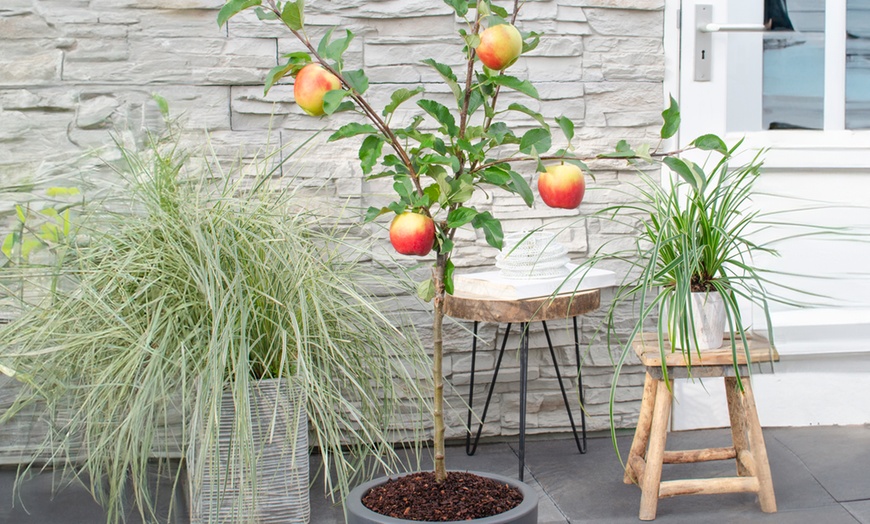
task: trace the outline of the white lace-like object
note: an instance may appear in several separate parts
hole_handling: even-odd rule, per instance
[[[555,236],[551,233],[540,231],[536,231],[532,233],[522,231],[506,234],[502,251],[496,257],[496,265],[503,277],[525,280],[543,279],[564,277],[570,273],[567,265],[570,261],[565,247],[555,241]]]

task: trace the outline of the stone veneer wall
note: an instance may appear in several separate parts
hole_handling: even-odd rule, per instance
[[[385,202],[391,181],[365,182],[355,159],[358,145],[353,139],[321,146],[329,132],[353,118],[346,114],[323,120],[307,117],[292,102],[290,79],[263,95],[262,80],[281,54],[299,49],[289,32],[257,21],[252,12],[238,16],[219,30],[215,19],[222,0],[1,0],[0,5],[0,184],[20,180],[36,173],[62,173],[74,156],[108,142],[113,125],[133,130],[161,125],[160,115],[150,96],[153,91],[167,98],[174,113],[184,113],[191,142],[204,142],[203,129],[221,156],[250,155],[270,136],[273,143],[297,143],[325,126],[314,147],[284,172],[319,198],[348,206],[349,213]],[[663,92],[663,0],[527,0],[522,12],[520,29],[545,32],[539,47],[512,67],[511,74],[532,79],[542,95],[542,101],[521,100],[550,118],[563,114],[577,122],[577,145],[591,154],[611,148],[619,138],[656,143]],[[459,23],[449,7],[438,0],[309,0],[306,23],[315,42],[331,26],[348,27],[357,34],[347,55],[348,68],[364,67],[372,83],[368,96],[375,107],[382,107],[392,88],[421,82],[438,97],[447,93],[434,71],[419,63],[427,56],[457,67],[461,42],[454,33]],[[632,242],[631,229],[583,217],[591,211],[626,198],[622,192],[634,174],[622,164],[598,162],[581,210],[555,212],[539,203],[531,210],[518,198],[498,193],[474,203],[501,218],[506,231],[546,226],[555,230],[577,260],[608,242],[627,247]],[[532,332],[528,431],[561,433],[569,428],[539,323]],[[602,342],[589,343],[601,317],[595,314],[581,319],[588,420],[590,430],[608,429],[608,402],[612,360]],[[514,354],[509,354],[500,375],[485,435],[517,433],[519,372]],[[446,323],[446,377],[464,396],[469,378],[471,336],[469,324]],[[642,379],[639,367],[628,367],[617,396],[616,424],[628,428],[636,422]],[[462,230],[456,260],[458,271],[476,271],[492,264],[496,252],[472,231]],[[495,361],[495,326],[484,324],[476,379],[478,407]],[[573,379],[573,345],[570,331],[558,324],[551,326],[564,373]],[[399,299],[424,338],[429,338],[430,308],[411,297]],[[456,410],[448,436],[462,436],[463,403],[454,396],[451,403]],[[393,265],[386,240],[372,260]],[[387,238],[382,225],[366,229],[365,234]],[[10,202],[0,202],[0,215],[10,212]],[[528,122],[514,115],[520,133]],[[407,104],[399,117],[407,117],[415,105]],[[568,392],[576,404],[576,386]],[[612,264],[621,276],[626,268]],[[518,97],[505,93],[504,102]]]

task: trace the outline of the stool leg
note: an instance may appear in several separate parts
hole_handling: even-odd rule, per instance
[[[624,476],[624,483],[629,484],[636,482],[639,483],[642,479],[634,477],[631,472],[631,464],[635,461],[634,456],[643,459],[646,454],[646,450],[649,440],[654,407],[656,396],[656,381],[647,373],[646,375],[642,400],[638,421],[636,429],[626,464],[626,470]]]
[[[471,423],[473,396],[473,390],[474,364],[472,364],[472,374],[469,391],[468,426],[466,438],[466,451],[467,455],[472,456],[476,451],[487,415],[504,354],[512,324],[508,322],[504,335],[499,354],[489,387],[485,404],[474,440],[471,443]],[[473,342],[473,351],[476,351],[476,332],[477,322],[475,322],[475,338]]]
[[[663,460],[667,436],[667,430],[671,406],[671,395],[666,380],[655,380],[656,393],[652,419],[649,448],[646,459],[646,466],[641,485],[642,492],[639,515],[639,520],[654,520],[656,516]]]
[[[586,452],[585,437],[584,433],[584,441],[582,444],[577,429],[571,409],[566,390],[565,389],[554,349],[546,322],[542,320],[542,324],[548,345],[549,350],[553,363],[555,372],[569,420],[578,451],[582,454]]]
[[[580,454],[585,454],[587,450],[587,432],[585,414],[585,399],[581,366],[580,349],[579,335],[577,322],[577,318],[575,315],[572,319],[574,333],[575,351],[575,355],[577,370],[577,385],[579,393],[579,399],[581,407],[580,418],[581,416],[582,440],[582,447],[580,450]]]
[[[737,457],[737,476],[751,476],[755,474],[749,471],[741,459],[741,453],[749,449],[746,430],[746,413],[744,407],[744,400],[743,395],[738,388],[736,377],[724,377],[725,383],[727,401],[731,426],[732,439]]]
[[[759,500],[762,511],[768,513],[776,512],[777,508],[767,453],[758,416],[750,378],[746,376],[743,380],[744,386],[744,408],[746,412],[750,446],[756,469],[759,485]]]

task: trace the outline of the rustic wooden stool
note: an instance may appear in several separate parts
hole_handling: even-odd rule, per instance
[[[702,351],[700,358],[695,352],[691,357],[691,377],[724,377],[730,418],[733,446],[728,447],[678,451],[666,451],[665,447],[670,414],[674,378],[687,378],[688,372],[683,355],[678,351],[673,353],[666,347],[666,364],[669,381],[663,380],[662,363],[657,333],[645,333],[633,342],[633,347],[647,371],[639,420],[627,460],[624,483],[638,483],[642,491],[639,515],[640,520],[655,520],[659,499],[678,495],[747,492],[757,492],[762,512],[771,513],[777,510],[767,453],[753,395],[746,358],[742,342],[737,343],[737,356],[744,392],[738,389],[733,363],[730,340],[719,350]],[[720,478],[688,479],[661,481],[662,464],[680,464],[736,458],[737,476]],[[777,361],[779,356],[765,341],[749,338],[751,363]]]
[[[469,456],[475,453],[498,375],[512,323],[519,323],[521,336],[520,359],[519,468],[519,480],[524,480],[525,439],[529,340],[527,324],[534,321],[542,322],[556,374],[579,453],[586,453],[586,431],[585,416],[581,411],[582,443],[575,424],[547,326],[546,321],[571,318],[573,322],[578,379],[581,403],[583,399],[582,377],[580,371],[579,339],[576,317],[597,309],[600,303],[600,289],[592,289],[558,296],[507,300],[475,295],[456,294],[447,296],[444,307],[445,314],[453,318],[474,321],[474,330],[468,404],[468,428],[466,436],[466,451]],[[507,323],[497,362],[473,445],[471,441],[472,409],[478,326],[479,322]]]

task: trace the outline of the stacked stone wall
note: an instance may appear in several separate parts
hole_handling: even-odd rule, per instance
[[[61,173],[74,157],[109,142],[109,130],[158,128],[163,120],[150,95],[157,92],[168,101],[173,113],[183,115],[190,143],[208,143],[221,157],[250,157],[265,144],[296,145],[321,130],[309,148],[282,172],[293,183],[308,187],[313,196],[347,210],[347,221],[357,223],[360,210],[390,201],[391,181],[365,181],[357,162],[356,141],[325,144],[329,133],[355,117],[349,113],[322,120],[308,117],[292,102],[292,80],[286,79],[264,96],[263,80],[282,54],[300,49],[292,36],[276,25],[263,24],[251,13],[240,14],[220,29],[215,22],[221,0],[3,0],[0,4],[0,183],[17,182],[40,173]],[[503,102],[520,101],[550,118],[565,114],[577,123],[576,144],[585,153],[609,150],[618,139],[657,144],[664,72],[662,0],[527,0],[518,27],[544,33],[540,46],[512,67],[511,74],[533,80],[541,95],[540,102],[505,92]],[[314,42],[331,27],[349,28],[357,34],[346,56],[347,68],[365,68],[371,83],[369,97],[374,107],[382,107],[394,88],[422,84],[432,98],[449,96],[435,72],[419,62],[430,57],[455,67],[461,63],[461,42],[455,32],[462,24],[450,7],[437,0],[308,0],[306,29]],[[633,228],[587,217],[591,211],[629,199],[633,171],[619,162],[597,162],[581,209],[555,212],[538,202],[531,210],[518,197],[499,193],[476,197],[475,205],[501,218],[506,231],[543,227],[554,231],[576,261],[604,246],[631,246]],[[540,325],[531,332],[529,432],[564,432],[569,428]],[[580,319],[587,419],[591,430],[607,430],[612,361],[604,342],[593,340],[603,315],[599,312]],[[455,410],[448,436],[462,437],[463,399],[470,376],[470,324],[447,322],[445,374],[455,389],[450,401]],[[499,378],[484,435],[509,435],[517,432],[519,376],[515,351],[509,351]],[[458,234],[457,271],[479,271],[492,266],[495,253],[478,233],[465,229]],[[636,420],[642,380],[638,367],[628,366],[616,398],[615,419],[619,427],[631,427]],[[496,325],[483,325],[481,331],[476,403],[480,405],[496,355]],[[572,383],[568,394],[576,404],[573,337],[563,323],[551,325],[563,371]],[[430,338],[431,308],[406,295],[398,301],[425,340]],[[372,263],[410,267],[416,260],[395,260],[387,245],[385,223],[359,232],[385,240],[372,254]],[[521,133],[531,122],[517,112],[507,120]],[[407,103],[394,119],[408,119],[415,106]],[[615,262],[608,265],[621,279],[628,268]],[[1,202],[0,215],[11,212],[11,202]],[[533,180],[535,174],[527,168],[522,173]],[[604,290],[603,308],[611,291]]]

